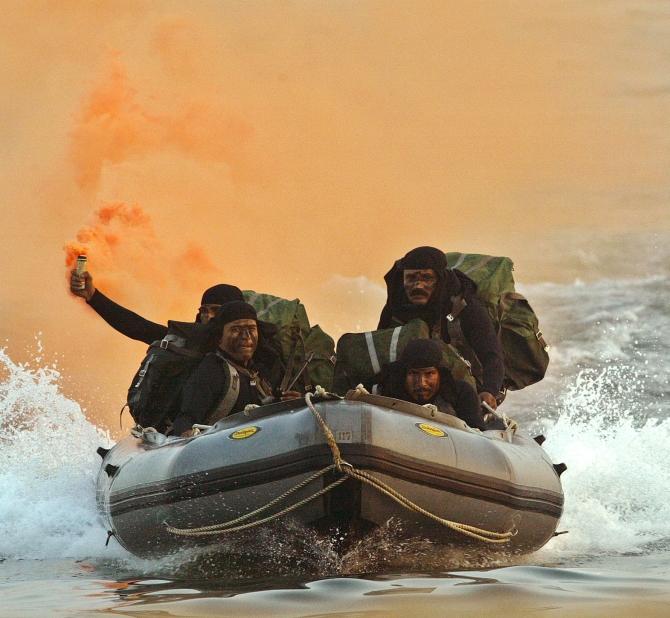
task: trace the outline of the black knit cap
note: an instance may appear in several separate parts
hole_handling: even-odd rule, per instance
[[[438,343],[430,339],[414,339],[407,344],[402,353],[399,360],[400,364],[407,369],[414,369],[441,366],[442,360],[442,351]]]
[[[213,321],[217,326],[222,327],[226,324],[236,320],[247,319],[257,320],[257,312],[253,306],[243,301],[232,301],[224,304],[222,306],[217,312]]]
[[[242,292],[238,287],[226,284],[219,284],[205,290],[202,296],[201,305],[212,304],[217,304],[221,305],[233,301],[243,301],[244,299]]]

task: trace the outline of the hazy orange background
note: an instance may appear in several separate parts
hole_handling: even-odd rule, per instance
[[[489,1],[235,1],[205,2],[4,2],[0,26],[1,146],[2,270],[0,334],[15,359],[28,359],[43,343],[45,359],[58,358],[67,391],[83,403],[91,416],[110,428],[145,346],[118,335],[66,289],[64,245],[73,241],[89,247],[93,278],[112,297],[152,320],[192,319],[203,288],[221,281],[304,300],[312,320],[333,333],[374,327],[384,296],[381,279],[393,260],[420,243],[451,249],[511,255],[517,264],[517,279],[528,281],[607,274],[607,263],[589,261],[589,246],[633,232],[668,232],[670,9],[661,3]]]

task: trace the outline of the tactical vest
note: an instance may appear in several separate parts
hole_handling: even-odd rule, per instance
[[[238,365],[227,358],[218,349],[215,354],[224,361],[222,364],[222,370],[224,373],[224,392],[214,411],[209,414],[206,424],[212,425],[230,414],[238,400],[240,392],[240,374],[244,375],[250,379],[250,385],[257,390],[261,403],[265,403],[272,399],[272,387],[262,378],[258,372],[250,371],[245,368]]]

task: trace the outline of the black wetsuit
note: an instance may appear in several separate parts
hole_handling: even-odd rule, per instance
[[[191,428],[193,424],[206,424],[209,417],[225,396],[225,391],[229,386],[224,358],[218,354],[213,353],[206,355],[184,386],[180,413],[174,420],[172,426],[172,434],[179,435]],[[249,404],[261,405],[261,396],[257,388],[251,384],[251,377],[244,372],[239,371],[239,394],[229,414],[240,412]],[[252,364],[249,368],[252,372],[258,371],[263,377],[263,369]]]

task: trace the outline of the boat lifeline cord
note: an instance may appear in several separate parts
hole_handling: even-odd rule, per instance
[[[265,505],[236,519],[208,526],[182,529],[170,526],[167,522],[163,522],[168,532],[181,536],[208,536],[245,530],[273,521],[299,508],[314,499],[326,493],[335,487],[343,483],[348,477],[344,476],[313,494],[294,504],[268,517],[241,525],[236,525],[253,517],[267,510],[280,502],[296,491],[330,471],[336,468],[335,464],[332,464],[317,472],[300,483]]]
[[[371,486],[406,508],[428,517],[454,531],[474,539],[489,543],[498,544],[506,543],[519,532],[514,526],[505,532],[497,532],[445,519],[417,505],[388,485],[368,473],[358,470],[351,464],[343,460],[337,443],[330,429],[312,402],[313,395],[323,398],[332,397],[321,387],[317,385],[315,393],[306,393],[305,401],[320,427],[332,452],[334,463],[304,480],[300,483],[272,501],[256,510],[230,521],[197,528],[176,528],[164,522],[168,532],[182,536],[208,536],[244,530],[264,524],[279,518],[329,491],[349,478],[353,478]],[[308,497],[268,517],[241,525],[237,524],[265,511],[283,500],[294,492],[307,485],[332,469],[336,469],[343,473],[342,477]]]

